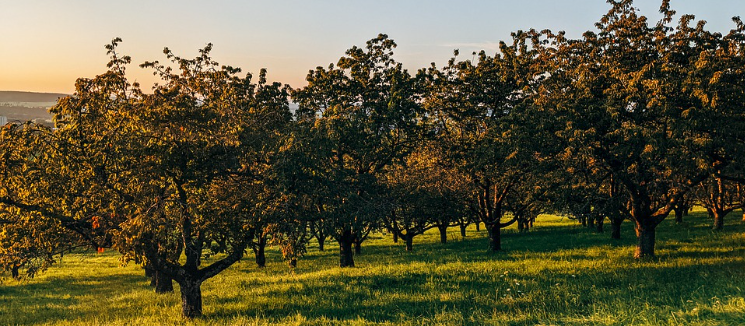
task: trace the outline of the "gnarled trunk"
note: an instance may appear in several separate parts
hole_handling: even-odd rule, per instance
[[[440,234],[440,242],[443,244],[447,243],[447,231],[448,225],[438,225],[438,229]]]
[[[201,281],[187,278],[179,282],[182,301],[182,313],[185,318],[194,318],[202,316],[202,306]]]

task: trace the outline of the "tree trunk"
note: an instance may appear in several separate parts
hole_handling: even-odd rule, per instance
[[[12,278],[17,280],[20,279],[20,271],[19,273],[20,265],[18,264],[13,264],[12,268],[11,269],[11,276]]]
[[[447,243],[447,231],[448,225],[439,225],[438,228],[440,235],[440,242],[443,244]]]
[[[145,276],[150,279],[150,286],[154,288],[157,286],[157,280],[156,276],[155,271],[148,263],[144,267],[145,272]]]
[[[182,301],[182,312],[183,316],[190,319],[202,316],[202,306],[201,283],[200,281],[187,278],[179,282]]]
[[[583,227],[587,227],[587,220],[584,216],[580,216],[579,219],[580,222]]]
[[[342,239],[339,241],[340,253],[340,267],[354,267],[354,263],[352,247],[352,239]]]
[[[604,231],[604,221],[605,217],[603,215],[596,220],[596,232],[599,233],[603,233]]]
[[[463,239],[464,238],[466,237],[466,231],[467,225],[463,224],[461,224],[459,225],[460,229],[460,233]]]
[[[318,237],[317,239],[318,241],[319,251],[324,251],[325,237]]]
[[[586,218],[587,222],[587,227],[591,229],[594,229],[595,227],[595,218],[591,216]]]
[[[340,251],[340,267],[355,267],[353,256],[352,248],[355,238],[353,234],[350,229],[346,229],[338,239]]]
[[[524,232],[525,230],[525,224],[523,220],[521,219],[519,219],[517,223],[517,227],[519,232]]]
[[[266,241],[266,237],[262,236],[260,238],[259,236],[259,241],[253,247],[255,255],[255,261],[258,267],[260,268],[264,268],[266,263],[265,251]]]
[[[393,234],[393,241],[394,243],[398,243],[399,237],[397,233],[396,232],[392,232]]]
[[[292,258],[289,262],[289,267],[292,268],[296,268],[297,266],[297,258]]]
[[[501,230],[499,222],[495,222],[491,225],[486,225],[488,231],[489,241],[489,248],[492,252],[501,251]]]
[[[361,246],[362,240],[358,239],[356,239],[353,241],[354,245],[354,253],[358,255],[361,254]]]
[[[726,214],[717,211],[713,211],[714,219],[713,230],[722,230],[724,225],[724,217]]]
[[[611,238],[614,239],[621,239],[621,226],[623,222],[623,218],[611,218],[611,227],[612,225]]]
[[[674,210],[675,216],[675,220],[676,224],[680,224],[683,223],[683,219],[684,211],[685,211],[683,207],[676,207]]]
[[[476,230],[477,232],[480,231],[480,222],[475,222]],[[744,214],[744,221],[745,219],[745,212]]]
[[[413,251],[413,239],[414,235],[412,234],[407,233],[404,237],[405,241],[406,251]]]
[[[638,259],[648,257],[654,257],[655,255],[654,251],[655,247],[655,233],[656,225],[652,225],[648,223],[645,225],[641,223],[637,222],[637,229],[638,243],[635,251],[634,258]]]
[[[155,293],[161,294],[174,292],[173,282],[172,278],[167,275],[163,272],[155,270],[152,277],[155,282]],[[152,285],[152,280],[151,283]]]

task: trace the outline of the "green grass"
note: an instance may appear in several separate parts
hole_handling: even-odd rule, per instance
[[[631,223],[625,223],[622,241],[610,241],[609,233],[597,234],[575,225],[576,221],[543,215],[532,231],[523,234],[508,229],[503,239],[504,253],[487,254],[485,233],[470,228],[466,240],[453,228],[447,244],[440,244],[438,234],[434,232],[415,238],[414,252],[405,252],[403,243],[393,244],[389,236],[377,235],[363,245],[363,254],[355,257],[356,269],[338,269],[338,247],[329,242],[324,253],[313,247],[295,270],[289,270],[274,249],[268,252],[268,268],[256,269],[251,256],[203,285],[205,318],[189,321],[180,318],[179,293],[157,295],[151,290],[141,268],[134,265],[121,267],[116,253],[79,253],[65,256],[59,264],[34,279],[19,282],[5,278],[0,288],[0,325],[31,324],[66,325],[318,325],[332,324],[349,325],[385,324],[392,325],[560,325],[585,324],[618,325],[745,325],[745,227],[737,214],[729,215],[724,232],[710,232],[710,220],[698,211],[683,225],[675,225],[671,218],[658,228],[657,259],[634,262],[632,256],[636,240]]]

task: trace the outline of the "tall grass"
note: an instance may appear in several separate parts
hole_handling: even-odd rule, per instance
[[[79,253],[65,256],[60,263],[35,279],[18,282],[5,277],[0,289],[0,325],[33,324],[66,325],[322,325],[330,324],[349,325],[546,325],[563,324],[634,325],[745,325],[745,225],[731,216],[723,232],[710,231],[711,221],[701,212],[697,212],[682,225],[677,225],[670,219],[658,228],[657,258],[636,262],[632,256],[636,240],[631,223],[624,224],[623,240],[611,241],[608,233],[598,234],[577,225],[575,221],[555,216],[541,216],[533,230],[523,233],[508,229],[503,239],[504,252],[494,254],[486,252],[487,242],[484,233],[470,229],[463,240],[454,227],[447,244],[440,244],[437,232],[415,238],[414,252],[405,252],[403,243],[393,244],[390,237],[379,234],[363,244],[363,253],[354,258],[358,268],[338,269],[338,247],[329,244],[323,253],[312,247],[294,270],[289,269],[276,251],[269,249],[267,269],[257,269],[249,257],[203,285],[205,318],[192,321],[181,319],[179,294],[154,295],[141,268],[134,265],[120,267],[117,253]]]

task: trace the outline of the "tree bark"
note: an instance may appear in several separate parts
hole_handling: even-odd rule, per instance
[[[414,235],[413,234],[409,234],[407,233],[404,237],[405,241],[406,251],[413,251],[413,239]]]
[[[461,224],[459,225],[460,229],[460,233],[463,239],[464,238],[466,237],[466,231],[467,225],[463,224]]]
[[[161,294],[174,292],[173,282],[172,278],[167,275],[166,273],[155,270],[153,273],[152,279],[155,281],[155,293]],[[152,280],[151,283],[152,285]]]
[[[714,210],[713,212],[714,218],[713,230],[722,230],[724,226],[724,219],[725,213]]]
[[[266,237],[262,235],[258,237],[258,242],[254,244],[253,249],[253,250],[255,254],[255,261],[258,267],[260,268],[264,268],[266,263],[265,250],[266,243],[267,241]]]
[[[676,207],[674,210],[675,216],[675,220],[676,224],[680,224],[683,223],[683,218],[685,210],[683,207]]]
[[[447,231],[448,225],[438,225],[438,229],[440,234],[440,242],[443,244],[447,243]]]
[[[353,241],[354,247],[354,253],[358,255],[361,254],[361,245],[362,241],[360,239],[356,239]]]
[[[587,227],[591,229],[595,228],[595,221],[594,217],[590,216],[586,218],[587,222]]]
[[[202,306],[201,283],[200,281],[188,278],[185,278],[179,283],[182,301],[182,313],[184,317],[191,319],[202,316]]]
[[[499,222],[496,222],[490,225],[486,225],[488,233],[489,239],[489,248],[492,252],[501,251],[501,228]]]
[[[476,230],[477,232],[480,231],[480,222],[475,222]],[[745,219],[745,213],[744,215],[744,221]]]
[[[621,239],[621,226],[623,222],[623,219],[619,218],[611,218],[611,228],[612,226],[611,237],[613,239]]]
[[[519,219],[517,223],[517,227],[519,232],[524,232],[525,230],[525,224],[523,220],[521,219]]]
[[[599,233],[603,233],[604,231],[604,221],[605,217],[603,216],[601,216],[597,218],[596,223],[596,232]]]
[[[340,238],[338,239],[340,251],[340,267],[355,267],[352,248],[354,238],[350,230],[345,230]]]
[[[656,225],[652,225],[651,223],[646,223],[647,225],[637,222],[637,230],[638,242],[637,247],[635,251],[634,258],[638,259],[648,257],[655,257],[655,239]]]
[[[324,251],[325,237],[318,237],[317,239],[318,241],[319,251]]]
[[[11,269],[11,276],[12,278],[17,280],[20,279],[20,271],[19,273],[20,265],[18,264],[13,264],[12,268]]]
[[[393,234],[393,241],[394,243],[398,243],[399,237],[397,233],[396,232],[392,232]]]

